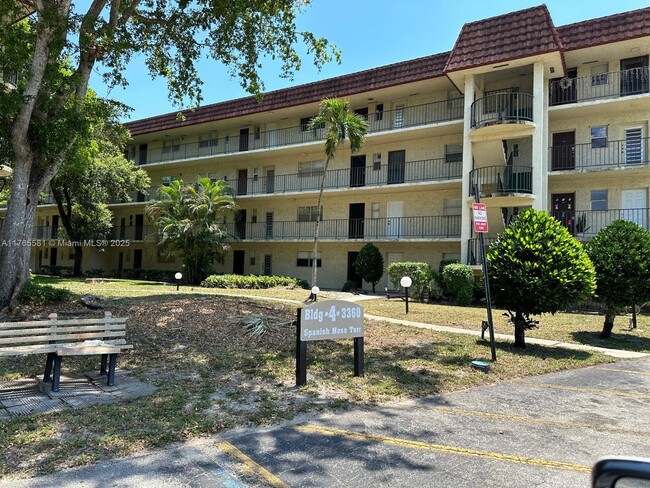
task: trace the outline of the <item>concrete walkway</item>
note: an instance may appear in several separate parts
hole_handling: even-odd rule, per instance
[[[650,354],[632,351],[600,347],[574,343],[570,343],[546,339],[533,338],[526,336],[526,342],[530,344],[542,345],[548,347],[556,347],[566,349],[582,351],[598,352],[613,357],[621,359],[634,359],[648,356]],[[426,329],[449,333],[478,336],[481,336],[481,331],[477,330],[467,329],[424,323],[365,314],[366,318],[377,321],[382,321],[402,325]],[[352,302],[357,302],[375,299],[381,299],[386,297],[383,295],[377,295],[362,294],[339,298]],[[306,304],[303,302],[288,299],[243,295],[224,294],[220,296],[233,296],[245,298],[256,298],[294,304]],[[502,341],[506,341],[513,342],[515,338],[511,335],[495,333],[495,339]]]

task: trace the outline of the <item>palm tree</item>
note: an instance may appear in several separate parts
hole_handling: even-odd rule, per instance
[[[184,185],[180,180],[172,181],[170,186],[160,188],[160,200],[152,203],[147,208],[147,215],[149,219],[156,222],[160,249],[168,253],[180,256],[189,282],[198,285],[211,268],[215,260],[222,262],[226,251],[229,249],[228,241],[234,238],[224,224],[226,216],[234,216],[238,208],[232,196],[232,188],[225,182],[220,180],[213,183],[209,178],[201,178],[193,185]]]
[[[363,145],[368,128],[367,120],[362,116],[349,111],[350,101],[336,98],[328,98],[321,101],[318,114],[310,121],[310,128],[314,137],[318,137],[319,131],[324,128],[324,151],[326,158],[320,184],[316,215],[312,271],[312,287],[317,285],[317,260],[319,229],[321,217],[321,210],[324,184],[329,163],[334,157],[337,148],[341,146],[347,138],[350,142],[350,148],[352,153],[359,151]]]

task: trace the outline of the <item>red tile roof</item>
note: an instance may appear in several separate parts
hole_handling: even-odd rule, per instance
[[[650,7],[641,9],[575,23],[558,27],[557,29],[562,39],[565,51],[573,50],[645,36],[650,34]]]
[[[470,23],[464,24],[445,67],[445,72],[452,72],[485,65],[498,63],[554,51],[561,51],[562,44],[545,5],[523,10]]]
[[[214,121],[320,101],[324,97],[343,97],[367,91],[438,77],[451,72],[556,51],[561,52],[650,35],[650,7],[567,25],[555,28],[545,5],[527,9],[470,23],[464,25],[452,51],[420,58],[267,93],[260,104],[252,96],[200,107],[193,111],[182,111],[187,120],[179,122],[175,112],[126,123],[133,136]]]
[[[341,97],[376,89],[443,76],[443,68],[449,52],[415,59],[307,84],[265,93],[263,103],[259,103],[252,96],[199,107],[194,112],[187,110],[181,112],[186,116],[186,121],[178,121],[175,112],[134,121],[126,124],[132,136],[193,125],[303,104],[317,102],[326,97]]]

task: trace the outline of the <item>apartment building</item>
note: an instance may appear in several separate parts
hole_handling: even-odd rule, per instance
[[[129,247],[110,247],[85,253],[84,268],[99,267],[109,272],[134,268],[177,269],[181,263],[158,253],[156,243],[146,237],[154,231],[144,212],[148,200],[157,196],[157,188],[179,178],[188,183],[201,176],[229,181],[241,208],[236,221],[227,223],[237,238],[224,264],[215,265],[216,272],[279,274],[309,279],[318,190],[324,162],[322,141],[307,129],[322,97],[346,97],[355,111],[368,119],[369,131],[363,150],[354,155],[343,145],[326,171],[318,261],[320,287],[339,288],[349,279],[362,284],[352,268],[358,252],[368,241],[378,245],[386,265],[398,261],[425,261],[436,267],[443,257],[478,265],[479,256],[471,220],[471,204],[478,199],[487,205],[491,238],[501,231],[520,210],[531,207],[552,213],[580,240],[586,241],[615,218],[627,218],[648,228],[648,192],[650,181],[647,132],[650,116],[648,57],[650,53],[650,8],[556,27],[545,5],[465,24],[451,51],[267,93],[262,104],[249,97],[201,107],[179,122],[175,112],[128,123],[133,138],[127,154],[149,173],[154,185],[148,195],[139,195],[131,202],[112,205],[115,215],[114,238],[130,240]],[[51,264],[70,265],[70,249],[35,248],[32,269]],[[45,204],[39,209],[35,232],[41,237],[54,235],[58,225],[55,207]],[[385,275],[379,287],[389,286]]]

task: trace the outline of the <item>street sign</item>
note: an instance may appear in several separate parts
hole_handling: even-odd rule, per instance
[[[481,203],[473,203],[473,211],[474,231],[477,233],[488,233],[488,223],[486,205]]]

